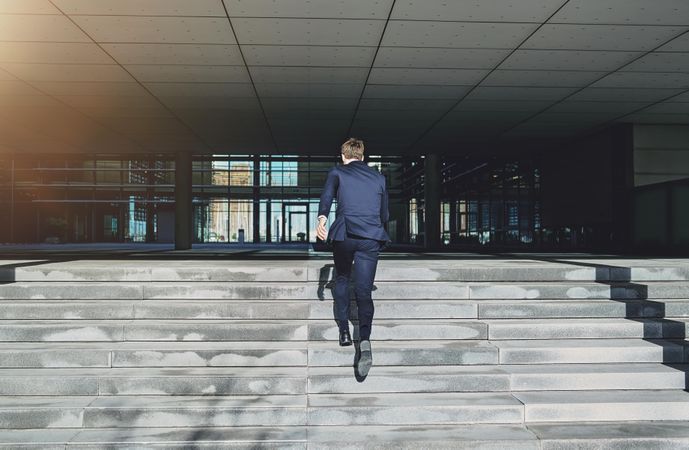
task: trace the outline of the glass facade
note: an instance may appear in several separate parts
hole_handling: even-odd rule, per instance
[[[0,159],[0,201],[5,212],[0,220],[0,242],[174,242],[174,160],[164,155],[152,155],[145,159],[111,155]],[[264,242],[269,243],[314,242],[318,203],[327,172],[338,161],[333,157],[282,155],[195,155],[192,164],[194,241],[201,243],[223,243]],[[399,158],[372,157],[367,159],[370,164],[386,176],[390,193],[391,212],[397,211],[390,224],[396,229],[397,221],[406,219],[400,204],[399,172],[401,165]],[[330,217],[334,220],[335,208],[333,204]]]
[[[442,245],[450,247],[533,247],[538,241],[541,228],[540,211],[540,169],[530,162],[476,163],[443,158],[441,171],[440,228]],[[408,242],[423,243],[424,233],[424,158],[407,163],[404,171],[403,194],[409,198],[408,221],[409,225]]]

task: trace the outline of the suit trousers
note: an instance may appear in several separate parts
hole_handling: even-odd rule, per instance
[[[369,340],[374,312],[374,307],[371,294],[381,245],[380,241],[348,235],[343,241],[333,241],[334,261],[337,275],[334,290],[334,312],[335,320],[341,330],[348,326],[350,310],[350,299],[349,290],[350,280],[354,280],[354,288],[358,314],[360,340]]]

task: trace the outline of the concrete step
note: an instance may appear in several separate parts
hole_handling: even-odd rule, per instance
[[[170,450],[186,450],[190,448],[275,449],[332,449],[358,450],[391,449],[426,450],[430,449],[489,450],[503,449],[516,450],[577,450],[590,449],[613,450],[641,449],[648,450],[683,450],[689,447],[689,422],[677,421],[650,422],[631,421],[627,422],[587,423],[572,422],[554,423],[535,423],[527,425],[495,424],[400,426],[340,426],[236,427],[132,428],[0,430],[0,449],[4,449],[100,448],[128,449],[135,448],[162,448]]]
[[[148,449],[187,450],[191,448],[248,450],[257,448],[266,449],[307,450],[307,426],[260,426],[256,427],[234,426],[232,427],[181,427],[177,429],[165,428],[109,428],[87,429],[30,429],[0,430],[0,449],[82,449]]]
[[[544,340],[519,340],[489,341],[499,349],[499,364],[535,364],[540,365],[566,363],[676,363],[689,362],[689,342],[680,339],[674,340],[640,339],[548,339]]]
[[[540,319],[518,320],[498,320],[484,321],[488,326],[488,337],[492,340],[549,339],[566,339],[579,338],[583,339],[600,338],[640,338],[653,339],[668,338],[683,339],[687,334],[687,319],[638,319],[634,320],[607,318],[605,319]]]
[[[0,369],[0,395],[13,396],[71,396],[172,395],[184,396],[189,395],[229,396],[238,395],[281,395],[306,394],[308,373],[306,367],[274,368],[240,368],[119,368],[23,369]]]
[[[310,368],[308,392],[315,393],[442,392],[512,391],[562,390],[651,389],[684,389],[689,365],[637,364],[568,364],[537,366],[511,365],[487,366],[434,366],[412,367],[403,366],[385,367],[375,367],[376,355],[374,350],[374,365],[364,383],[357,382],[353,375],[353,368]]]
[[[250,300],[273,299],[295,300],[314,299],[332,299],[332,291],[327,285],[313,282],[116,282],[13,282],[0,285],[0,299],[107,299],[112,300],[137,299],[237,299]],[[661,299],[670,298],[689,299],[689,281],[672,281],[636,283],[554,282],[527,282],[523,283],[501,282],[461,282],[451,281],[429,282],[414,282],[408,281],[376,281],[374,295],[375,299],[426,299],[430,298],[451,300],[472,299],[537,299],[541,298],[556,299]]]
[[[353,366],[354,352],[352,347],[339,347],[336,342],[305,342],[295,341],[273,342],[231,342],[191,341],[155,342],[64,342],[29,343],[12,342],[0,344],[0,365],[7,368],[56,367],[235,367],[262,366],[305,366],[307,362],[311,366]],[[498,348],[483,340],[450,341],[444,340],[426,341],[385,341],[375,342],[376,354],[376,365],[403,365],[408,366],[431,365],[457,365],[498,364]]]
[[[281,396],[277,395],[220,397],[172,396],[58,397],[4,397],[0,399],[0,429],[41,428],[183,427],[290,425],[397,425],[469,423],[523,423],[523,405],[508,393],[461,393],[379,394],[311,394],[308,398],[304,395]]]
[[[65,321],[42,320],[30,321],[4,321],[0,330],[0,342],[51,342],[96,341],[100,342],[139,341],[337,341],[338,329],[333,320],[263,320],[143,320]],[[397,320],[381,319],[376,321],[372,336],[376,341],[397,340],[466,340],[489,339],[493,340],[556,339],[599,339],[604,338],[683,339],[687,334],[688,319],[626,319],[606,318],[602,319],[569,319],[491,320],[485,321],[420,319]],[[353,328],[353,337],[358,340],[358,326]]]
[[[161,321],[144,319],[135,321],[114,320],[100,321],[5,321],[0,328],[0,341],[34,342],[75,341],[288,341],[293,340],[338,341],[338,329],[333,320],[287,321],[263,321],[245,320],[241,321],[191,320]],[[374,339],[381,340],[460,339],[485,339],[487,335],[487,325],[477,321],[455,320],[377,320]],[[353,337],[358,339],[358,328],[354,327]]]
[[[33,301],[5,300],[0,302],[3,313],[1,320],[68,320],[143,319],[253,319],[257,320],[316,319],[331,319],[333,315],[331,300],[320,301],[258,300],[251,301],[155,300],[55,300]],[[689,317],[689,299],[633,300],[573,300],[569,299],[543,300],[408,300],[375,300],[376,319],[423,319],[427,318],[448,319],[476,318],[485,319],[568,318],[644,318]],[[356,303],[351,304],[351,319],[356,319]]]
[[[52,342],[30,343],[12,342],[0,343],[0,367],[9,368],[77,367],[223,367],[306,366],[308,350],[304,342],[189,342]],[[497,350],[492,346],[494,356],[493,361],[497,362]]]
[[[307,420],[306,395],[214,396],[140,396],[118,396],[22,397],[0,397],[0,429],[50,428],[102,428],[125,427],[201,427],[224,426],[305,425]]]
[[[689,420],[689,392],[682,390],[610,390],[608,391],[555,391],[533,392],[516,392],[512,394],[525,405],[525,422],[545,422],[574,421],[592,422],[603,421],[614,421]]]
[[[528,430],[536,435],[543,450],[582,450],[586,449],[615,450],[626,450],[630,449],[647,450],[658,450],[663,449],[676,450],[689,448],[689,422],[665,420],[663,421],[633,421],[592,423],[572,422],[550,423],[531,423],[527,425]]]
[[[308,420],[310,425],[390,425],[472,423],[523,423],[523,405],[508,393],[394,393],[390,394],[382,393],[371,394],[367,393],[355,394],[309,394]]]
[[[188,260],[184,261],[166,260],[108,260],[56,262],[31,260],[6,261],[0,268],[0,281],[241,281],[312,281],[323,282],[333,280],[334,270],[332,261],[300,261],[298,265],[286,265],[282,262],[266,260],[218,261]],[[602,281],[689,281],[689,268],[684,261],[619,260],[589,261],[581,263],[576,261],[539,261],[532,259],[490,260],[422,259],[390,260],[383,258],[379,263],[376,278],[381,281]]]
[[[294,301],[282,300],[228,301],[222,300],[208,301],[168,300],[164,301],[152,300],[129,300],[119,301],[111,300],[9,301],[0,301],[3,314],[2,320],[60,320],[147,319],[237,319],[276,320],[295,319],[301,320],[312,319],[333,319],[333,301]],[[445,319],[478,318],[478,306],[476,302],[465,300],[461,301],[413,300],[399,301],[381,300],[375,302],[376,319],[415,318],[434,318]],[[356,302],[351,304],[351,318],[356,320]]]
[[[526,300],[510,301],[504,300],[476,301],[478,308],[478,318],[483,319],[579,318],[642,318],[689,317],[689,299],[621,300],[594,300],[574,300],[568,299],[550,300],[544,299],[542,300]]]
[[[375,365],[380,366],[388,366],[465,365],[498,364],[498,350],[495,346],[484,340],[421,340],[399,341],[375,341],[371,344],[375,346]],[[331,366],[352,367],[354,363],[354,352],[349,348],[338,347],[335,342],[309,342],[308,347],[308,359],[310,367],[325,366]]]

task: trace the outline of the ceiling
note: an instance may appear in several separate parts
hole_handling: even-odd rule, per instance
[[[351,135],[365,139],[369,154],[420,154],[432,149],[460,153],[485,143],[575,136],[619,122],[652,123],[689,123],[689,1],[683,0],[163,0],[0,0],[0,152],[154,152],[331,154],[337,152],[343,139]]]

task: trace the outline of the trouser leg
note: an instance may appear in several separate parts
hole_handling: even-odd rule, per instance
[[[369,340],[371,332],[373,316],[374,316],[374,306],[372,298],[372,291],[377,265],[379,255],[380,245],[377,241],[367,239],[363,239],[358,242],[357,250],[354,254],[354,281],[359,323],[359,332],[360,340]]]
[[[334,259],[336,271],[336,279],[333,293],[334,299],[334,304],[333,308],[335,321],[340,329],[345,329],[348,325],[350,309],[350,302],[349,287],[352,269],[352,265],[354,254],[352,244],[348,239],[344,241],[333,241],[333,247]]]

